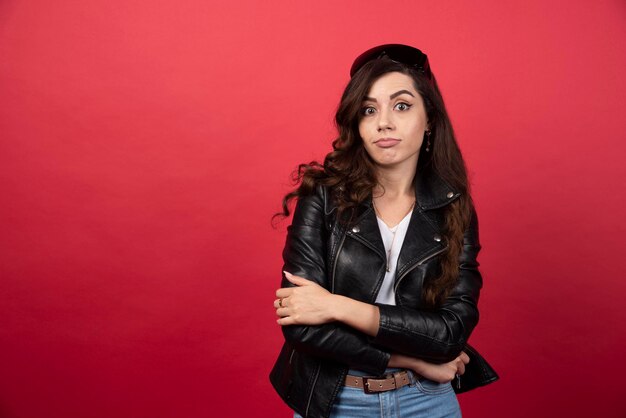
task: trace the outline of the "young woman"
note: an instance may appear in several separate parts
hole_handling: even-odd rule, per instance
[[[282,286],[277,292],[274,307],[286,341],[270,376],[273,386],[298,417],[365,417],[380,416],[461,417],[452,380],[458,392],[469,389],[458,386],[465,371],[476,358],[481,367],[471,386],[484,384],[498,377],[466,343],[479,318],[477,306],[482,281],[476,258],[480,249],[477,220],[470,194],[465,166],[443,101],[425,54],[410,46],[394,44],[377,46],[357,57],[351,69],[351,79],[342,96],[335,118],[339,134],[323,164],[301,164],[298,170],[299,187],[284,198],[282,216],[289,216],[288,201],[298,198],[283,254],[284,262]]]

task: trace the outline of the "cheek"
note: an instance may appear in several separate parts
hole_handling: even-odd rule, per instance
[[[413,134],[414,135],[421,140],[423,137],[425,133],[426,128],[426,124],[423,121],[419,121],[412,126],[411,130]]]
[[[361,138],[362,139],[366,138],[367,136],[366,124],[362,122],[360,122],[358,127],[358,131]]]
[[[416,132],[414,141],[415,145],[417,148],[421,147],[421,146],[424,141],[423,130],[421,130]]]
[[[362,120],[359,123],[359,134],[361,137],[361,139],[366,139],[370,136],[369,132],[371,132],[371,126],[370,128],[371,122],[369,124],[368,121]]]

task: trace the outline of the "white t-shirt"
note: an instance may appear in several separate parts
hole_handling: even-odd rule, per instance
[[[383,281],[375,302],[391,305],[396,305],[394,289],[393,288],[395,277],[398,258],[408,227],[413,210],[411,210],[395,227],[389,228],[382,219],[377,216],[377,219],[383,242],[389,261],[388,272],[387,270]]]

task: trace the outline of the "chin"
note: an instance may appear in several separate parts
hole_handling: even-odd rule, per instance
[[[391,167],[398,164],[398,161],[394,160],[379,160],[375,161],[376,165],[383,167]]]

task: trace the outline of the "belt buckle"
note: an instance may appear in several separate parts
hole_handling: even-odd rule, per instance
[[[382,392],[390,391],[395,389],[395,384],[393,388],[386,389],[374,390],[370,389],[370,379],[373,380],[385,380],[378,378],[378,379],[370,377],[363,377],[363,388],[365,393],[368,394],[374,394]]]
[[[377,393],[372,391],[370,389],[369,379],[371,379],[367,377],[363,377],[363,388],[365,393],[368,394],[372,394]]]

